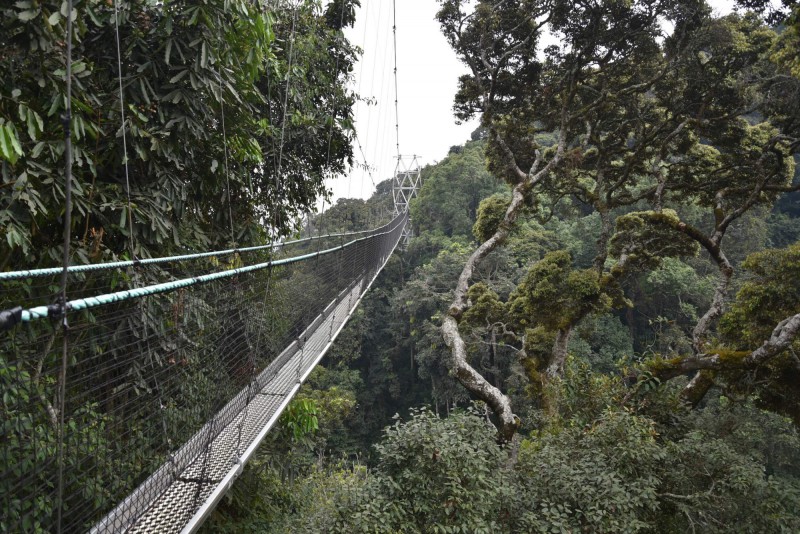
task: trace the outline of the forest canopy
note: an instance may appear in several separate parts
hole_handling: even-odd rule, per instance
[[[742,2],[734,13],[719,17],[704,1],[441,0],[438,16],[444,35],[470,71],[460,79],[453,110],[458,119],[479,116],[482,125],[465,146],[453,148],[444,162],[423,169],[424,185],[411,208],[416,234],[347,332],[351,340],[326,361],[309,393],[350,369],[346,382],[358,399],[343,435],[370,443],[365,431],[396,410],[395,422],[385,430],[362,469],[327,463],[308,468],[296,485],[305,509],[296,515],[277,505],[263,516],[274,531],[318,532],[792,532],[800,526],[798,343],[800,312],[797,280],[799,100],[795,3]],[[324,438],[310,449],[333,455],[364,450],[362,445]],[[541,51],[540,39],[548,30],[559,42]],[[431,408],[412,408],[426,399]]]
[[[758,211],[771,208],[782,193],[795,192],[795,156],[800,145],[798,107],[799,83],[785,48],[792,31],[773,25],[779,13],[743,11],[717,18],[705,1],[599,2],[522,1],[469,3],[443,0],[438,17],[445,36],[471,73],[461,77],[453,109],[460,119],[479,114],[487,136],[488,167],[512,188],[508,204],[484,204],[484,211],[494,210],[492,226],[475,232],[482,242],[467,260],[441,330],[451,351],[453,373],[470,392],[490,404],[502,435],[509,439],[520,425],[508,397],[471,366],[459,325],[471,312],[470,279],[480,263],[507,240],[518,218],[527,212],[540,221],[569,206],[595,216],[599,225],[589,265],[578,265],[567,251],[550,253],[532,265],[526,279],[506,298],[499,297],[486,323],[502,326],[504,340],[520,345],[519,355],[546,405],[559,402],[550,396],[550,383],[561,379],[572,335],[586,318],[631,307],[630,282],[672,261],[704,259],[716,273],[714,293],[703,309],[696,309],[687,345],[642,361],[639,372],[663,381],[690,373],[693,377],[681,396],[696,405],[716,381],[735,387],[750,372],[759,374],[758,389],[793,388],[781,370],[796,366],[790,351],[800,325],[796,307],[778,306],[785,314],[746,344],[726,337],[715,325],[728,311],[737,264],[726,236]],[[550,31],[560,42],[537,53],[543,31]],[[796,403],[788,399],[774,407],[797,417]],[[750,313],[762,313],[751,298]]]

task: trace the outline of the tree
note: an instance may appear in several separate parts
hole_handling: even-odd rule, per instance
[[[800,423],[800,405],[796,380],[800,366],[796,353],[798,346],[796,335],[797,310],[800,305],[800,294],[797,289],[800,244],[796,243],[784,249],[763,251],[749,256],[743,266],[751,275],[738,292],[734,301],[721,319],[718,336],[714,340],[718,346],[705,351],[717,357],[700,358],[698,362],[686,359],[657,363],[656,368],[664,367],[666,376],[682,365],[696,365],[705,370],[718,371],[723,385],[731,392],[746,393],[755,392],[761,405],[791,416],[795,422]]]
[[[482,125],[488,132],[489,168],[512,186],[512,197],[493,233],[481,232],[482,242],[465,264],[441,331],[451,351],[453,373],[471,393],[489,404],[497,417],[500,436],[509,440],[519,424],[507,396],[469,365],[459,324],[470,307],[469,284],[477,266],[506,239],[524,207],[534,208],[543,193],[551,204],[569,196],[598,214],[601,226],[591,270],[596,289],[573,292],[570,287],[552,288],[564,300],[549,328],[558,328],[545,367],[551,377],[559,374],[572,330],[589,312],[627,305],[621,285],[629,275],[658,268],[664,258],[692,255],[699,246],[709,255],[720,273],[712,303],[693,328],[692,353],[683,363],[704,358],[710,329],[721,314],[734,270],[721,245],[730,225],[756,206],[773,202],[779,193],[794,190],[792,153],[799,147],[785,99],[775,97],[771,80],[781,69],[767,58],[776,37],[755,14],[713,19],[703,1],[618,2],[610,0],[576,4],[558,1],[478,2],[470,12],[463,1],[447,0],[438,15],[444,34],[471,72],[461,78],[454,108],[459,119],[481,112]],[[709,210],[715,221],[711,232],[704,232],[680,219],[680,202],[688,201]],[[538,39],[546,25],[560,37],[563,47],[548,47],[542,60],[535,55]],[[528,298],[531,321],[548,315],[540,299]],[[650,209],[613,219],[613,213],[642,202]],[[579,276],[568,269],[569,259],[563,258],[556,264],[566,279]],[[536,138],[547,132],[556,132],[556,145],[548,146]],[[546,279],[530,279],[532,298]],[[780,332],[791,338],[796,332],[784,325]],[[665,35],[663,20],[669,21],[674,30]],[[673,203],[679,211],[665,209]]]
[[[420,232],[437,231],[449,237],[469,235],[472,224],[482,199],[502,188],[487,171],[483,162],[484,158],[485,143],[478,141],[467,143],[461,151],[452,153],[439,164],[423,169],[422,174],[423,183],[416,200],[411,203],[410,209],[413,222]]]
[[[425,408],[412,411],[410,419],[405,422],[399,420],[386,429],[383,441],[376,448],[380,458],[375,473],[348,509],[341,509],[336,532],[484,532],[498,531],[506,498],[510,496],[504,483],[506,473],[503,468],[504,452],[492,439],[492,429],[474,413],[458,412],[444,419]]]
[[[291,528],[274,527],[274,531],[325,532],[610,532],[685,532],[689,531],[728,532],[794,532],[799,526],[800,479],[796,464],[798,437],[796,428],[778,415],[760,411],[748,403],[736,404],[724,397],[715,399],[706,411],[674,413],[663,398],[653,400],[649,411],[669,410],[673,421],[668,425],[660,424],[654,414],[637,414],[602,402],[619,393],[619,381],[578,371],[577,385],[596,394],[592,402],[581,403],[578,392],[568,393],[568,403],[575,409],[564,427],[540,430],[521,442],[517,454],[509,461],[508,451],[496,442],[494,430],[478,410],[457,411],[443,419],[426,408],[413,411],[407,420],[396,419],[377,446],[378,463],[368,472],[338,468],[312,476],[300,490],[315,495],[293,519]]]
[[[91,0],[75,9],[72,121],[74,176],[72,247],[75,262],[84,263],[126,255],[147,256],[224,244],[263,241],[267,220],[274,231],[290,232],[293,217],[309,208],[324,191],[323,177],[342,171],[350,159],[351,109],[354,97],[345,87],[356,51],[344,38],[340,28],[352,21],[353,1],[334,2],[324,13],[320,2],[310,0],[295,7],[280,2],[269,9],[258,3],[213,1],[203,5],[177,0],[164,7],[145,0],[121,1],[117,4]],[[20,2],[4,5],[0,38],[3,47],[0,110],[2,176],[0,266],[16,268],[54,264],[59,258],[60,217],[63,212],[63,172],[64,130],[60,120],[65,98],[64,49],[65,16],[59,2]],[[121,64],[117,64],[116,22],[118,21]],[[124,158],[123,133],[127,140],[127,166]]]

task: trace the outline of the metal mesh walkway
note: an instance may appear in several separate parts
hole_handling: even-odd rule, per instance
[[[92,532],[117,532],[127,529],[132,533],[190,532],[199,525],[240,473],[243,467],[293,396],[328,349],[364,294],[368,282],[362,279],[332,302],[315,320],[303,334],[300,340],[293,343],[246,388],[233,399],[165,464],[132,495],[93,528]],[[157,487],[163,493],[150,503],[140,496],[153,493]],[[209,442],[208,435],[215,436]]]

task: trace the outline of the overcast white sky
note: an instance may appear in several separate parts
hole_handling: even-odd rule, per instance
[[[401,155],[420,156],[421,165],[444,159],[451,145],[462,144],[477,126],[477,121],[457,126],[452,113],[452,103],[459,76],[466,72],[445,40],[434,17],[438,8],[436,0],[396,0],[399,128]],[[396,164],[396,147],[393,70],[394,66],[392,32],[392,0],[361,0],[362,6],[359,11],[355,27],[346,32],[347,38],[365,51],[354,72],[354,88],[361,96],[374,100],[373,104],[359,103],[355,108],[356,127],[363,154],[357,145],[353,148],[356,160],[361,165],[365,160],[372,170],[356,168],[350,174],[328,183],[334,192],[334,198],[345,197],[368,198],[374,190],[373,184],[393,176]]]
[[[434,0],[396,0],[399,127],[400,153],[405,156],[417,155],[421,165],[443,160],[451,146],[464,143],[477,126],[477,119],[458,126],[451,111],[458,77],[466,71],[444,38],[434,17],[440,5]],[[354,148],[355,160],[361,164],[365,162],[372,168],[371,173],[357,167],[350,174],[328,182],[334,193],[334,199],[345,197],[368,198],[374,190],[373,184],[393,176],[396,164],[392,23],[392,0],[361,0],[362,6],[359,11],[355,27],[345,32],[350,41],[365,51],[355,70],[354,89],[364,97],[376,101],[371,106],[360,102],[355,109],[356,127],[363,154],[356,144]],[[731,0],[710,0],[717,12],[728,13],[733,4]]]

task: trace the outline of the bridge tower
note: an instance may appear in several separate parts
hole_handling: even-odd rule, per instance
[[[398,159],[393,180],[393,188],[394,210],[395,216],[408,210],[409,202],[416,197],[418,192],[422,185],[421,172],[417,156],[415,155],[410,157],[398,156]],[[405,228],[401,239],[404,247],[412,236],[412,229],[410,224],[407,224]]]

